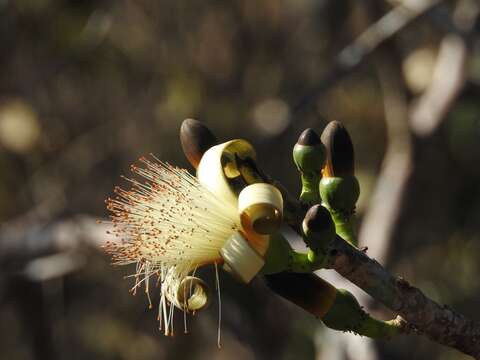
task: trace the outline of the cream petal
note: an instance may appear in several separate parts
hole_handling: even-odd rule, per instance
[[[220,253],[224,260],[224,266],[225,270],[231,273],[245,283],[250,282],[255,275],[261,270],[265,262],[262,256],[256,252],[246,239],[238,232],[231,236],[220,251]]]
[[[246,187],[240,192],[238,200],[238,210],[240,215],[242,226],[247,232],[252,231],[261,235],[269,235],[275,233],[282,223],[283,211],[283,199],[281,193],[275,186],[265,183],[256,183]]]
[[[235,154],[243,159],[248,157],[255,159],[256,155],[252,145],[246,141],[241,139],[236,139],[212,147],[206,151],[201,160],[197,169],[197,177],[200,183],[221,199],[232,204],[237,205],[237,196],[228,181],[228,177],[234,177],[240,175],[235,163]]]

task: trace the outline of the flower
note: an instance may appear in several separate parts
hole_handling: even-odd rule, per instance
[[[250,144],[242,140],[234,140],[214,147],[204,154],[199,164],[197,178],[191,175],[187,171],[162,162],[151,154],[151,159],[141,158],[142,167],[132,165],[132,171],[144,180],[127,179],[132,185],[130,190],[115,187],[116,197],[107,199],[107,208],[111,212],[112,232],[120,240],[107,242],[104,248],[112,257],[113,263],[117,265],[136,264],[135,283],[133,293],[143,284],[149,300],[150,277],[157,275],[160,288],[159,316],[160,328],[164,327],[166,336],[173,333],[173,322],[174,306],[181,309],[186,313],[201,310],[208,304],[208,290],[206,284],[194,275],[198,267],[214,264],[216,272],[216,287],[220,303],[220,292],[218,272],[218,265],[222,263],[224,268],[246,284],[261,270],[265,262],[264,258],[270,242],[270,235],[277,231],[282,222],[283,200],[280,191],[273,186],[265,183],[249,183],[248,179],[254,179],[246,167],[243,171],[249,175],[243,176],[237,161],[242,156],[250,157],[255,154]]]
[[[173,316],[172,304],[186,312],[199,310],[207,304],[206,287],[204,283],[189,277],[198,267],[209,264],[219,264],[223,262],[220,251],[228,239],[241,229],[240,218],[234,204],[223,201],[208,190],[194,177],[184,170],[162,162],[152,155],[152,159],[140,158],[143,167],[132,166],[132,171],[144,179],[143,182],[133,179],[127,179],[132,185],[130,190],[115,187],[116,197],[107,199],[107,208],[111,212],[112,232],[120,241],[108,241],[104,248],[112,257],[113,263],[117,265],[136,264],[134,292],[144,283],[148,295],[150,278],[154,275],[158,276],[160,287],[159,319],[161,328],[163,320],[166,336],[172,332]],[[203,300],[198,301],[199,295]]]

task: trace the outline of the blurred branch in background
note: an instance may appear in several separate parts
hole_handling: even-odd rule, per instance
[[[391,69],[389,65],[384,63],[379,66],[379,75],[384,97],[385,117],[389,144],[383,161],[382,170],[377,179],[377,185],[367,212],[364,217],[359,235],[360,243],[367,246],[369,239],[375,239],[369,246],[369,254],[384,264],[387,259],[388,250],[399,214],[402,210],[402,201],[412,169],[411,132],[417,137],[431,137],[441,124],[465,84],[466,61],[468,54],[468,45],[463,37],[458,34],[447,34],[441,42],[431,82],[422,95],[411,101],[408,107],[405,92],[405,85],[401,84],[402,80],[398,76],[399,72],[398,68]],[[478,5],[472,7],[473,1],[461,1],[454,16],[454,24],[465,35],[472,29],[479,11]]]
[[[45,283],[55,279],[62,279],[69,274],[82,268],[85,264],[85,248],[96,248],[105,243],[107,226],[98,224],[95,220],[87,216],[78,216],[74,218],[45,223],[40,220],[33,221],[25,216],[7,224],[2,224],[0,231],[0,271],[7,276],[6,288],[14,302],[25,333],[31,344],[36,359],[57,359],[58,346],[56,344],[52,321],[52,315],[55,311],[45,293]]]
[[[31,222],[24,218],[17,219],[13,222],[2,225],[0,236],[0,266],[4,272],[9,272],[15,274],[23,273],[26,277],[36,281],[43,281],[62,276],[78,269],[85,263],[82,259],[82,250],[86,247],[97,248],[104,243],[107,238],[106,232],[108,229],[108,225],[98,224],[92,217],[79,215],[68,219],[46,222]]]
[[[294,109],[294,111],[299,111],[312,104],[318,96],[320,94],[337,82],[344,76],[353,71],[371,56],[378,48],[382,44],[389,40],[396,34],[435,6],[439,4],[442,0],[421,0],[419,1],[405,1],[401,2],[368,28],[350,44],[341,51],[335,58],[332,65],[324,78],[320,80],[318,86],[311,90],[304,96],[300,99]]]

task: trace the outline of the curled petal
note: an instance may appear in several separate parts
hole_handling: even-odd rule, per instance
[[[279,228],[282,222],[283,212],[283,199],[279,190],[272,185],[264,183],[257,183],[245,187],[240,193],[238,201],[238,208],[243,229],[248,232],[252,231],[258,234],[265,235],[270,235],[276,232]]]
[[[250,282],[255,275],[261,270],[265,262],[263,258],[249,243],[241,233],[237,232],[230,237],[220,252],[221,255],[224,260],[224,268],[242,281],[246,283]]]
[[[167,281],[164,287],[164,293],[168,301],[180,309],[189,312],[199,311],[205,308],[209,302],[209,290],[208,286],[204,281],[197,277],[189,276],[182,278],[171,276]]]
[[[249,158],[254,160],[256,156],[255,152],[251,144],[244,140],[240,139],[236,139],[212,147],[204,153],[198,166],[197,171],[197,177],[200,183],[220,198],[232,204],[237,204],[237,195],[239,191],[235,188],[235,181],[242,177],[238,168],[236,158],[244,159]]]

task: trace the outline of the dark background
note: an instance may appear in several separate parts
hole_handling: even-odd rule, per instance
[[[327,330],[316,319],[271,294],[259,278],[247,287],[222,274],[222,350],[216,349],[217,302],[190,321],[190,334],[184,335],[180,321],[174,338],[164,338],[143,294],[132,297],[128,292],[132,282],[121,278],[134,270],[111,267],[98,246],[104,238],[104,228],[94,220],[107,217],[104,200],[139,156],[152,153],[163,160],[190,169],[180,147],[178,132],[182,120],[189,116],[204,121],[222,140],[243,137],[256,146],[260,165],[297,195],[300,183],[291,158],[291,150],[302,129],[313,126],[320,133],[328,120],[341,120],[351,134],[356,152],[356,171],[363,192],[357,209],[360,238],[371,254],[397,275],[402,275],[437,301],[449,304],[469,317],[479,319],[480,182],[480,28],[475,22],[476,1],[446,1],[420,16],[379,45],[358,38],[385,14],[395,12],[396,1],[311,0],[257,1],[110,1],[0,0],[0,359],[8,359],[376,359],[464,359],[461,354],[417,336],[403,336],[387,342],[373,342]],[[358,291],[361,301],[380,317],[392,316]],[[213,286],[213,271],[207,268],[205,275]]]

